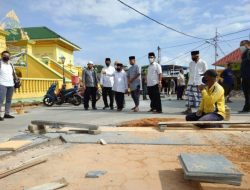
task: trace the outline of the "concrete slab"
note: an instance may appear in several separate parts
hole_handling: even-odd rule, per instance
[[[231,161],[227,160],[224,156],[216,154],[193,154],[183,153],[180,155],[180,159],[183,164],[184,168],[184,170],[189,177],[193,176],[197,176],[202,177],[202,176],[217,177],[227,177],[231,178],[236,177],[236,180],[237,179],[243,175],[232,163]]]

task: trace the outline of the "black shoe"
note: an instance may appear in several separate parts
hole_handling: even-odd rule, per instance
[[[237,112],[240,114],[243,113],[241,114],[248,113],[250,112],[250,111],[250,110],[242,110]]]
[[[15,118],[15,117],[8,114],[6,114],[5,113],[4,118],[11,119]]]
[[[160,114],[164,112],[161,111],[153,111],[153,114]]]
[[[0,117],[0,121],[4,121],[4,118],[2,117]]]
[[[91,108],[94,110],[97,110],[97,108],[95,107]]]
[[[88,110],[88,108],[85,108],[83,109]]]
[[[107,108],[109,108],[109,106],[104,106],[103,109],[104,110]]]
[[[110,110],[113,110],[114,108],[115,107],[110,107]]]

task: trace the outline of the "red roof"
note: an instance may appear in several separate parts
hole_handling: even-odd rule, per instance
[[[237,48],[237,49],[227,55],[216,62],[212,64],[214,65],[217,66],[225,66],[228,64],[226,63],[239,62],[241,59],[241,53],[239,48]]]

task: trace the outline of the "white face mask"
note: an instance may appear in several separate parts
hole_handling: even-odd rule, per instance
[[[149,58],[149,62],[152,63],[154,62],[154,58]]]
[[[243,53],[248,49],[244,46],[240,46],[240,51]]]

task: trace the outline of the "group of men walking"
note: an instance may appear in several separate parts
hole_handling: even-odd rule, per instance
[[[119,62],[115,62],[114,68],[111,64],[111,59],[106,57],[105,62],[106,66],[102,69],[101,73],[100,82],[98,79],[97,74],[93,67],[93,62],[91,61],[88,62],[87,67],[83,74],[82,81],[83,81],[84,95],[84,106],[85,110],[89,110],[89,104],[90,98],[92,103],[92,109],[96,110],[96,94],[99,83],[102,88],[102,93],[104,105],[103,109],[114,109],[114,98],[116,103],[117,111],[122,111],[124,107],[125,101],[124,95],[130,93],[135,105],[131,110],[138,113],[139,109],[140,97],[142,85],[141,78],[141,71],[140,67],[136,64],[136,60],[135,56],[130,56],[129,59],[130,67],[126,73],[123,68],[123,64]],[[162,71],[161,67],[155,60],[155,55],[153,51],[148,54],[149,64],[145,82],[147,85],[147,90],[150,100],[150,108],[149,112],[162,113],[162,108],[160,96],[161,83],[162,79]],[[109,103],[107,102],[109,97]]]

